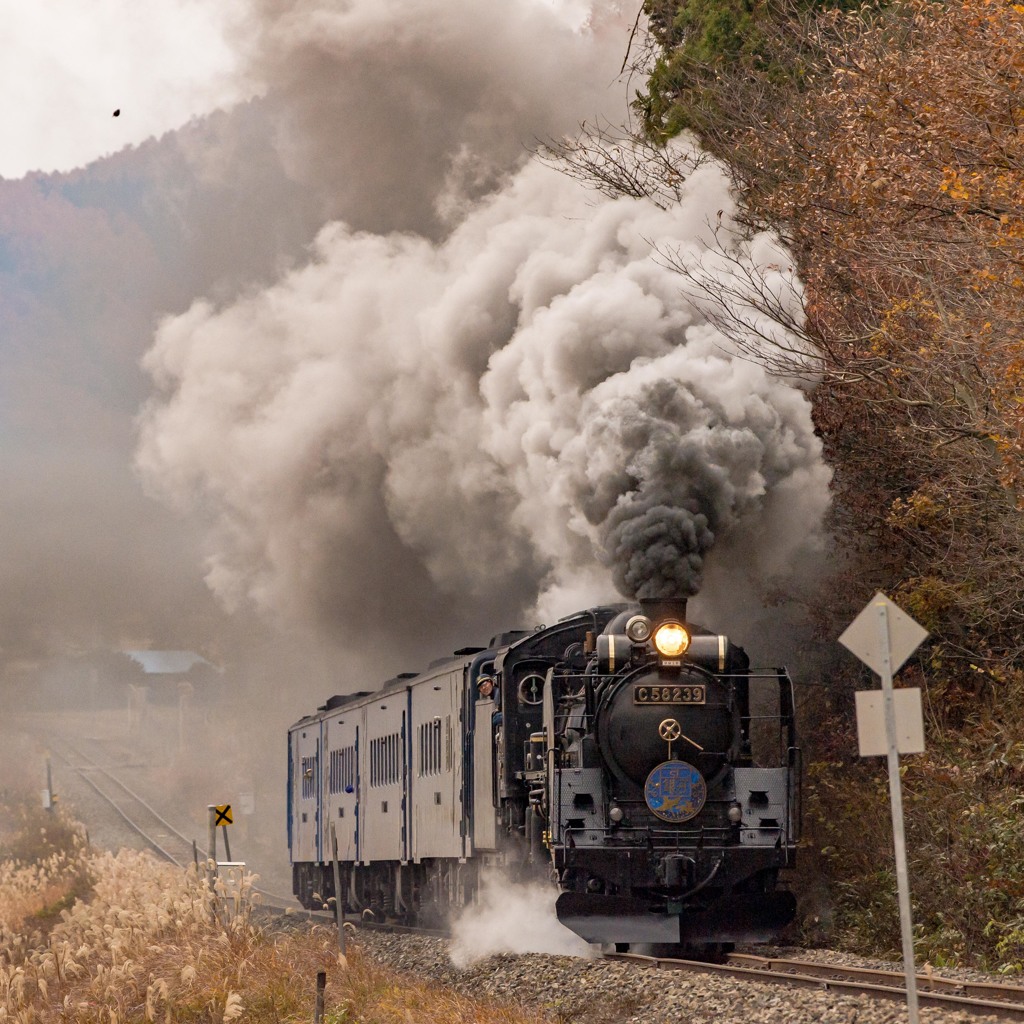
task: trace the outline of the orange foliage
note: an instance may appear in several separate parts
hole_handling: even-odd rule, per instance
[[[863,14],[831,17],[821,30],[832,35],[826,58],[827,87],[808,96],[802,115],[784,132],[773,162],[787,161],[798,173],[783,179],[768,201],[774,215],[794,224],[798,240],[811,254],[812,299],[821,330],[845,370],[861,372],[904,404],[919,403],[914,426],[952,440],[957,436],[980,442],[998,458],[1001,483],[1016,490],[1022,479],[1024,421],[1019,386],[1024,375],[1024,137],[1024,6],[988,0],[971,0],[950,6],[914,0],[905,6],[878,13],[866,25]]]
[[[745,166],[752,218],[783,225],[807,286],[808,333],[825,354],[825,384],[819,391],[817,418],[837,472],[840,526],[863,538],[880,584],[913,594],[914,579],[942,592],[948,618],[938,623],[961,653],[992,662],[1021,656],[1024,530],[1024,239],[1024,5],[982,0],[946,4],[909,0],[883,8],[825,15],[815,22],[806,91],[733,140]]]

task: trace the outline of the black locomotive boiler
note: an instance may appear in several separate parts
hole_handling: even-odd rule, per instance
[[[437,921],[474,899],[484,868],[496,867],[517,878],[547,878],[558,886],[557,917],[587,941],[624,947],[636,943],[708,948],[772,938],[795,916],[795,899],[780,883],[780,871],[793,867],[800,818],[799,762],[791,681],[785,669],[752,670],[743,649],[686,621],[686,601],[665,599],[590,609],[534,631],[500,634],[484,648],[464,648],[420,673],[404,673],[377,689],[334,698],[290,729],[288,825],[295,893],[306,907],[335,895],[330,850],[337,841],[346,910],[410,922]]]

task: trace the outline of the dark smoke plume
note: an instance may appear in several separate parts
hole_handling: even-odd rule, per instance
[[[601,502],[583,500],[590,519],[599,529],[618,591],[629,597],[693,596],[700,590],[706,556],[720,536],[725,538],[738,528],[775,532],[774,515],[796,515],[813,524],[813,506],[821,500],[812,483],[820,473],[817,448],[807,436],[801,408],[780,401],[779,382],[747,371],[742,361],[722,358],[691,343],[689,365],[681,375],[667,370],[665,378],[635,382],[636,393],[607,401],[600,414],[601,430],[591,430],[591,446],[610,444],[619,451],[625,471],[609,508],[610,494]],[[803,477],[811,485],[810,508],[790,505],[776,509],[775,492],[780,486],[792,491],[794,481]]]

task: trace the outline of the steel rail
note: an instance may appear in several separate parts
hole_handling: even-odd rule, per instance
[[[732,954],[728,960],[739,965],[746,964],[758,970],[787,973],[801,973],[827,978],[851,980],[855,981],[863,977],[888,987],[901,988],[905,975],[900,971],[891,971],[784,958],[769,958],[744,954]],[[929,971],[917,975],[919,993],[924,991],[1000,1001],[1024,1006],[1024,990],[1023,986],[944,977]]]
[[[141,796],[108,769],[99,764],[96,760],[62,739],[64,748],[85,763],[85,767],[75,764],[63,753],[57,753],[70,768],[78,773],[82,780],[86,783],[114,809],[131,829],[137,833],[155,852],[180,868],[186,869],[187,865],[165,849],[120,807],[110,795],[102,791],[90,774],[94,772],[102,775],[117,786],[142,807],[171,834],[182,842],[190,853],[195,849],[194,840],[186,836],[170,823]],[[294,896],[287,897],[253,885],[251,890],[285,905],[295,900]],[[186,861],[191,861],[192,857],[186,854]]]
[[[627,961],[660,969],[712,974],[759,983],[771,983],[800,987],[815,987],[842,994],[859,995],[903,1001],[906,997],[903,973],[821,963],[816,961],[776,959],[738,954],[729,955],[724,964],[646,956],[628,953],[607,953],[606,958]],[[1024,987],[964,981],[923,974],[918,976],[918,1000],[920,1005],[949,1010],[961,1010],[977,1014],[988,1014],[1010,1020],[1024,1021]]]
[[[68,754],[59,750],[55,751],[67,765],[71,769],[77,772],[81,779],[106,801],[131,829],[135,832],[159,855],[168,861],[183,869],[187,866],[165,848],[136,821],[131,817],[109,792],[104,791],[92,776],[93,772],[103,776],[123,791],[177,838],[191,848],[192,842],[169,823],[141,797],[108,770],[89,757],[66,742],[62,741],[65,751],[69,751],[72,756],[86,762],[85,766],[74,764]]]

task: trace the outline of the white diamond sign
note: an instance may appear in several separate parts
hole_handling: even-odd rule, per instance
[[[840,642],[881,677],[881,690],[856,694],[859,742],[862,756],[887,755],[898,896],[909,1021],[914,1024],[919,1022],[909,881],[906,852],[899,764],[899,750],[919,752],[925,748],[919,690],[893,690],[893,676],[928,635],[927,631],[879,591],[839,638]]]
[[[882,639],[880,635],[878,606],[883,603],[887,609],[889,640],[890,674],[895,674],[928,635],[928,631],[904,612],[883,593],[878,592],[839,638],[839,642],[878,674],[882,676],[885,666]]]

